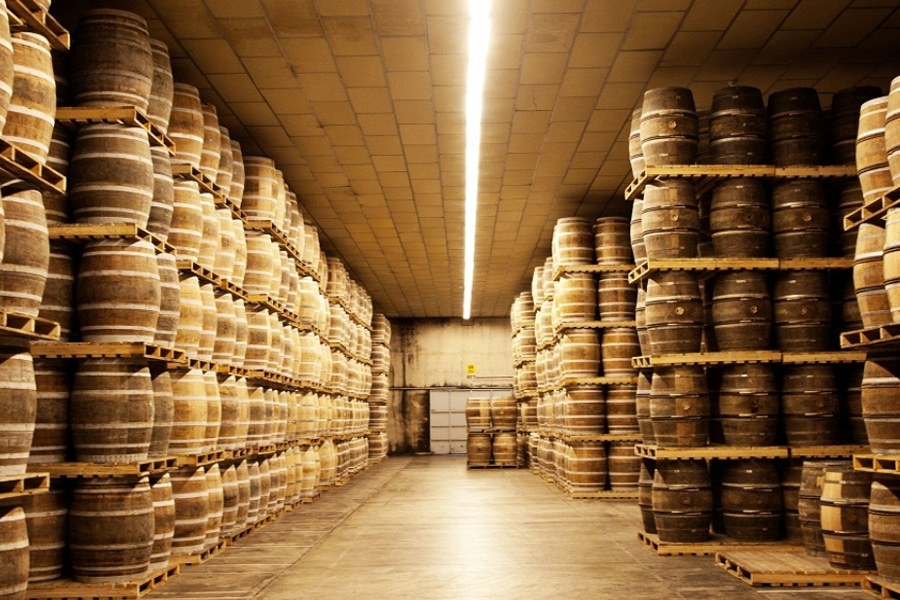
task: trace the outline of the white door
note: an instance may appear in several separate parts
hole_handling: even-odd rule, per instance
[[[430,451],[435,454],[465,454],[467,450],[467,433],[465,411],[468,398],[473,397],[489,397],[511,394],[510,390],[445,389],[432,389],[430,393]]]

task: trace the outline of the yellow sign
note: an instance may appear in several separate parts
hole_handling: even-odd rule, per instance
[[[476,365],[474,364],[469,364],[467,365],[466,366],[466,375],[469,376],[475,376],[477,372],[476,369]]]

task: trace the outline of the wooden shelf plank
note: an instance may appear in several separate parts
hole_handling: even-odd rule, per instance
[[[765,458],[788,458],[790,451],[787,446],[758,446],[754,447],[726,446],[717,445],[713,446],[683,447],[669,447],[661,448],[655,445],[635,444],[635,452],[638,456],[655,460],[668,459],[705,459],[709,458],[726,459]]]
[[[790,458],[845,458],[849,459],[854,455],[858,453],[865,453],[869,451],[869,447],[862,445],[821,445],[817,446],[790,446]]]
[[[629,272],[628,281],[635,284],[641,281],[651,274],[660,271],[689,271],[701,273],[709,273],[727,271],[766,270],[814,270],[847,269],[852,268],[853,259],[844,257],[770,258],[746,258],[736,259],[712,257],[691,258],[652,259],[641,263]]]
[[[66,177],[42,163],[25,151],[18,148],[11,143],[0,138],[0,170],[25,182],[22,187],[36,187],[42,191],[54,194],[66,194]]]
[[[632,358],[633,367],[642,369],[666,366],[691,365],[719,365],[757,363],[779,363],[782,359],[782,352],[774,350],[761,350],[757,351],[741,351],[707,352],[677,354],[645,355]]]
[[[55,115],[57,121],[74,128],[81,125],[97,123],[110,123],[142,128],[147,131],[151,144],[165,148],[171,156],[175,155],[175,143],[149,119],[144,111],[136,106],[78,106],[76,107],[57,107]]]
[[[170,363],[186,363],[187,359],[184,351],[176,348],[141,342],[109,342],[105,343],[91,342],[36,342],[31,345],[31,351],[34,356],[45,358],[93,358],[116,357],[138,357]]]
[[[863,579],[862,586],[865,591],[874,596],[879,598],[895,600],[900,600],[900,582],[890,580],[872,574],[867,576]]]
[[[163,241],[151,232],[133,223],[103,223],[99,224],[87,223],[71,223],[67,224],[55,224],[48,227],[49,235],[51,240],[81,241],[128,238],[140,239],[151,243],[157,251],[172,254],[176,253],[175,247],[168,243]]]
[[[28,465],[29,471],[46,472],[53,478],[82,478],[105,477],[141,477],[152,474],[163,473],[176,466],[176,460],[174,456],[157,459],[150,459],[133,463],[94,463],[84,462],[38,463]]]

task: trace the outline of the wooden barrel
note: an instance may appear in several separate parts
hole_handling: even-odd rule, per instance
[[[164,241],[168,241],[169,230],[171,226],[174,206],[175,191],[170,159],[167,148],[159,146],[151,146],[150,152],[153,168],[153,184],[152,197],[147,222],[147,229]]]
[[[153,410],[154,404],[153,387],[147,362],[141,358],[89,358],[81,360],[75,372],[70,401],[70,425],[76,460],[100,463],[118,463],[137,462],[147,459],[153,426]]]
[[[41,164],[46,163],[55,124],[56,98],[55,82],[49,42],[43,35],[26,31],[14,33],[11,38],[13,48],[14,76],[12,91],[5,123],[2,128],[4,138],[28,153]]]
[[[244,368],[247,350],[248,338],[248,328],[246,306],[242,298],[234,298],[235,325],[235,347],[234,354],[231,361],[232,366],[238,368]]]
[[[227,208],[221,207],[216,209],[216,214],[218,221],[218,238],[213,269],[215,273],[225,280],[229,281],[233,280],[235,264],[237,256],[237,252],[235,236],[235,228],[239,226],[232,218],[231,211]]]
[[[220,293],[215,297],[216,315],[216,330],[212,358],[218,364],[229,366],[233,357],[236,343],[236,316],[233,299],[229,293]]]
[[[565,217],[557,220],[553,229],[551,244],[553,260],[555,265],[560,266],[585,265],[594,263],[594,236],[592,223],[589,219],[577,217]]]
[[[245,183],[245,171],[243,154],[240,144],[237,140],[231,139],[232,177],[227,193],[228,197],[239,208],[241,207]]]
[[[178,258],[183,260],[196,261],[199,257],[203,231],[203,204],[197,182],[183,179],[177,179],[174,184],[173,209],[167,241],[176,248]]]
[[[11,41],[9,17],[7,13],[0,11],[3,13],[0,17],[0,131],[4,127],[11,95],[14,76],[13,70],[14,66],[13,49]]]
[[[171,478],[168,472],[164,474],[151,483],[151,494],[154,512],[154,526],[153,543],[149,568],[150,572],[155,572],[168,567],[175,530],[176,511]]]
[[[637,287],[628,282],[627,273],[621,272],[611,272],[598,274],[597,294],[599,321],[633,321],[637,294]]]
[[[21,506],[25,513],[28,537],[27,541],[29,555],[28,578],[29,583],[37,583],[55,580],[62,577],[66,561],[67,541],[66,537],[69,500],[67,486],[56,479],[47,493],[24,495],[21,499]]]
[[[802,352],[823,351],[831,348],[832,307],[827,273],[820,271],[782,271],[776,275],[773,288],[774,330],[778,349],[785,352]]]
[[[650,399],[650,415],[656,443],[662,446],[705,446],[709,439],[711,407],[705,372],[702,367],[692,366],[678,366],[654,369],[651,382]]]
[[[715,91],[713,95],[709,123],[710,152],[712,164],[768,164],[768,128],[765,104],[760,89],[750,86],[729,86]]]
[[[593,492],[605,489],[607,477],[607,456],[604,442],[588,441],[584,442],[568,442],[565,477],[570,491],[575,492]]]
[[[771,195],[773,244],[776,256],[780,258],[802,258],[827,256],[829,249],[829,239],[831,215],[829,203],[826,197],[824,188],[819,181],[811,180],[782,181],[773,186]]]
[[[65,241],[54,240],[50,242],[50,248],[47,278],[39,310],[38,316],[60,324],[60,341],[68,341],[72,335],[73,326],[75,275],[75,261],[73,245]]]
[[[231,183],[233,176],[233,149],[228,129],[220,125],[219,129],[220,141],[220,156],[215,179],[216,184],[227,194],[230,189]]]
[[[843,468],[849,464],[845,461],[808,461],[803,461],[798,497],[798,508],[801,532],[806,553],[815,556],[827,557],[822,530],[820,503],[825,471],[830,468]]]
[[[111,9],[91,9],[82,14],[74,33],[70,57],[69,85],[75,105],[114,106],[136,106],[142,110],[147,111],[153,80],[153,56],[146,22],[141,16],[127,11]]]
[[[651,354],[650,337],[647,331],[646,322],[646,290],[644,285],[639,285],[637,289],[634,317],[635,317],[635,326],[637,333],[642,355]]]
[[[860,107],[859,122],[855,150],[857,174],[866,201],[873,201],[894,187],[891,169],[886,145],[885,130],[888,105],[888,96],[881,96],[864,102]]]
[[[198,89],[194,86],[180,82],[175,82],[173,92],[173,102],[167,135],[175,142],[176,152],[173,163],[188,164],[195,168],[199,168],[201,160],[204,140],[204,125],[202,105]]]
[[[596,260],[596,264],[605,265],[625,265],[634,264],[634,258],[632,252],[630,240],[630,225],[628,217],[599,217],[593,224],[594,236],[594,253]]]
[[[276,189],[277,181],[274,161],[266,157],[258,156],[243,156],[244,174],[244,187],[241,208],[251,218],[266,220],[274,220],[276,209]]]
[[[830,156],[832,164],[843,165],[855,165],[855,148],[861,105],[868,100],[881,96],[883,92],[879,86],[856,86],[836,91],[832,97],[832,102],[830,114]]]
[[[810,364],[808,365],[786,365],[782,371],[782,421],[787,442],[793,446],[802,446],[834,444],[840,442],[838,417],[840,409],[840,400],[836,378],[832,364]]]
[[[516,425],[516,414],[517,416],[516,401],[513,395],[492,397],[489,401],[489,405],[491,425],[494,429],[501,430],[514,430]]]
[[[198,554],[204,550],[209,511],[209,495],[205,470],[203,467],[181,467],[170,472],[175,510],[175,524],[171,555],[187,555]]]
[[[602,373],[608,377],[634,377],[637,371],[632,365],[632,358],[641,354],[636,330],[632,327],[617,327],[603,329],[601,340],[601,359]]]
[[[609,385],[605,398],[607,431],[614,434],[635,434],[639,432],[639,427],[637,419],[636,394],[636,386],[632,384]]]
[[[491,453],[493,457],[493,464],[507,466],[515,466],[517,463],[517,454],[516,435],[514,431],[510,432],[495,432],[492,437]]]
[[[245,530],[249,524],[248,521],[248,514],[251,498],[251,487],[249,466],[247,460],[240,460],[235,466],[238,493],[236,517],[234,528],[235,535]]]
[[[652,508],[652,487],[655,470],[655,461],[641,461],[638,483],[638,505],[640,510],[643,528],[644,532],[651,534],[656,534],[657,532],[655,520]]]
[[[639,429],[643,443],[652,445],[655,444],[655,435],[653,429],[651,418],[650,404],[652,380],[652,372],[645,370],[639,370],[637,376],[637,382],[635,392],[635,410]]]
[[[864,415],[862,396],[862,383],[864,379],[865,363],[861,364],[848,365],[838,374],[843,382],[842,412],[849,422],[849,435],[845,434],[845,438],[855,444],[868,446],[869,444]]]
[[[203,125],[204,139],[199,168],[201,172],[211,180],[216,181],[221,154],[221,142],[222,142],[217,110],[214,105],[207,103],[202,103],[201,107],[203,118]]]
[[[699,351],[703,327],[703,305],[695,272],[670,271],[653,273],[648,279],[645,304],[645,320],[650,354],[686,353]]]
[[[687,88],[673,87],[648,89],[644,94],[640,122],[640,138],[642,152],[646,166],[655,166],[675,164],[694,164],[696,157],[699,138],[699,124],[691,90]]]
[[[878,575],[895,581],[900,578],[900,482],[893,478],[884,478],[872,482],[868,515],[868,529]]]
[[[772,303],[765,274],[761,272],[751,271],[731,271],[718,274],[713,281],[712,292],[712,322],[716,346],[719,351],[744,350],[764,350],[769,348],[772,326]]]
[[[863,417],[867,436],[871,451],[876,454],[896,454],[900,449],[900,410],[897,406],[896,400],[900,391],[900,380],[894,373],[877,362],[867,361],[864,366],[860,392]]]
[[[640,472],[641,458],[634,453],[634,444],[630,442],[609,442],[607,453],[607,462],[609,486],[612,491],[621,492],[636,492],[638,488],[638,483]]]
[[[0,475],[21,475],[25,473],[35,428],[37,401],[35,375],[32,356],[25,347],[5,346],[0,346],[0,381],[4,382],[0,395],[0,437],[4,442],[0,449]]]
[[[141,342],[152,343],[155,338],[161,301],[160,275],[154,248],[149,242],[142,240],[116,239],[90,241],[84,247],[77,277],[76,306],[82,339],[91,342]]]
[[[556,291],[553,301],[553,309],[556,323],[575,323],[595,320],[598,303],[597,287],[592,273],[564,273],[556,283]]]
[[[564,414],[564,428],[569,435],[595,435],[604,433],[606,425],[606,407],[603,386],[591,384],[569,386],[566,390]]]
[[[141,227],[147,227],[155,190],[154,163],[146,131],[140,128],[115,124],[98,123],[81,126],[76,134],[70,166],[68,190],[74,221],[80,223],[134,223]]]
[[[172,110],[174,91],[174,82],[168,48],[164,42],[154,38],[150,38],[150,45],[153,70],[150,93],[148,98],[147,117],[164,135],[167,131]]]
[[[237,528],[240,498],[240,493],[237,468],[233,463],[221,472],[223,501],[223,507],[221,527],[221,538],[228,538],[239,532]]]
[[[199,350],[201,338],[203,331],[203,302],[199,280],[197,276],[180,273],[179,296],[180,302],[178,324],[175,339],[175,346],[185,351],[188,356],[196,358]]]
[[[247,250],[247,266],[243,281],[243,286],[246,291],[251,294],[269,295],[275,271],[275,258],[278,254],[278,247],[267,234],[260,232],[256,232],[245,235]]]
[[[859,227],[853,264],[853,282],[863,326],[867,328],[892,323],[890,304],[884,284],[883,255],[883,248],[887,244],[885,227],[872,223],[861,223]]]
[[[207,417],[202,448],[203,452],[213,451],[222,448],[217,448],[220,426],[221,428],[221,414],[222,410],[216,373],[212,371],[203,371],[203,377],[206,394],[207,408]]]
[[[826,153],[825,137],[826,133],[824,120],[817,92],[813,87],[797,87],[774,92],[769,95],[767,106],[770,152],[773,164],[780,166],[823,165]]]
[[[600,339],[598,331],[593,329],[569,329],[562,334],[557,345],[559,352],[559,367],[565,378],[595,377],[599,375],[601,364],[601,356]]]
[[[147,457],[153,459],[167,457],[174,418],[174,401],[171,382],[171,374],[166,370],[153,370],[151,374],[151,379],[153,395],[153,421],[149,448]]]
[[[247,524],[252,525],[256,523],[260,520],[261,508],[265,509],[264,502],[268,501],[262,497],[262,478],[260,468],[260,463],[257,461],[251,461],[249,465],[250,495]]]
[[[224,509],[224,494],[220,469],[218,464],[214,464],[207,468],[205,473],[208,496],[207,524],[206,522],[204,548],[208,549],[217,545],[220,539]]]
[[[709,227],[715,256],[732,257],[759,257],[768,255],[771,222],[768,191],[764,182],[754,179],[728,179],[718,183],[713,189],[709,212]]]
[[[114,583],[141,579],[148,571],[153,543],[154,529],[154,508],[148,477],[143,477],[136,482],[125,478],[98,478],[78,480],[74,487],[70,506],[68,523],[69,555],[73,578],[80,583]]]
[[[38,316],[48,274],[50,245],[41,193],[36,190],[24,190],[11,193],[5,192],[2,199],[5,239],[0,267],[0,308],[34,317]]]
[[[472,432],[467,433],[467,464],[477,466],[484,466],[491,463],[491,459],[492,441],[490,433]]]
[[[882,259],[883,269],[884,287],[890,309],[891,318],[894,323],[900,322],[900,209],[894,208],[887,212],[884,232],[885,236]]]
[[[776,444],[780,419],[780,409],[778,387],[774,372],[770,365],[760,363],[724,366],[722,370],[720,386],[717,401],[713,403],[711,433],[711,441],[736,446],[770,446]]]
[[[631,248],[636,264],[639,264],[647,259],[646,246],[643,237],[643,223],[642,219],[643,209],[643,197],[634,199],[632,206],[629,231]]]
[[[179,273],[175,256],[171,254],[162,252],[156,254],[156,258],[160,281],[160,303],[156,327],[153,339],[153,343],[169,347],[174,346],[177,334],[181,309],[181,284],[179,280]]]
[[[646,166],[641,145],[640,132],[640,122],[642,111],[641,107],[632,111],[628,141],[629,155],[629,159],[632,175],[635,179],[644,171]]]
[[[28,461],[32,463],[57,463],[66,461],[70,444],[68,408],[73,366],[69,360],[38,358],[33,360],[34,379],[36,394],[36,411],[34,419],[34,429]]]
[[[699,239],[700,222],[699,209],[693,185],[689,180],[673,179],[656,182],[645,187],[641,218],[643,239],[648,259],[685,258],[696,258]]]
[[[774,460],[764,459],[725,460],[721,465],[720,479],[718,483],[719,508],[722,512],[724,531],[727,536],[736,540],[758,542],[776,541],[781,538],[782,500],[780,477]]]
[[[692,543],[701,542],[708,540],[713,506],[713,499],[710,478],[705,461],[692,459],[657,460],[651,492],[652,496],[652,509],[660,542]]]
[[[4,564],[4,568],[0,573],[0,596],[12,599],[25,599],[29,581],[29,541],[25,513],[21,506],[0,506],[0,563]]]
[[[832,230],[840,232],[840,256],[853,258],[855,252],[859,230],[857,226],[846,232],[843,227],[844,218],[852,212],[861,208],[864,202],[861,187],[857,179],[846,182],[840,186],[840,192],[838,204],[838,209],[835,214],[836,220],[832,225]]]
[[[212,195],[206,192],[201,192],[200,196],[201,200],[201,209],[203,213],[200,248],[195,262],[208,269],[214,270],[216,261],[216,256],[219,250],[219,219]]]
[[[803,535],[801,529],[799,514],[799,493],[803,463],[803,459],[791,459],[781,462],[781,484],[784,515],[785,533],[787,541],[803,544]]]
[[[174,407],[173,425],[169,445],[170,452],[174,454],[196,454],[202,452],[206,438],[206,430],[208,418],[208,411],[207,390],[202,370],[196,369],[179,369],[170,370]]]
[[[834,568],[873,570],[875,565],[871,544],[868,535],[868,511],[872,480],[872,473],[854,471],[852,467],[836,468],[825,468],[820,501],[820,519],[826,552],[830,563]]]

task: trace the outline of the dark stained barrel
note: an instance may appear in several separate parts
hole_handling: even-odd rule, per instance
[[[147,224],[147,229],[164,241],[168,241],[169,230],[171,226],[174,207],[174,183],[171,166],[171,161],[167,149],[159,146],[151,146],[150,151],[153,168],[153,191]]]
[[[713,249],[716,256],[729,257],[760,257],[768,255],[769,239],[771,220],[769,196],[764,182],[753,179],[732,179],[722,181],[714,187],[710,201],[709,224]]]
[[[36,392],[36,414],[34,420],[34,433],[28,458],[30,463],[57,463],[67,461],[70,444],[69,433],[69,406],[70,390],[74,366],[73,361],[62,359],[34,358],[34,376]]]
[[[593,224],[594,236],[594,252],[597,264],[621,264],[626,265],[635,263],[630,244],[630,225],[628,217],[600,217]]]
[[[645,304],[645,320],[650,353],[658,354],[699,352],[703,326],[703,305],[695,273],[682,271],[654,272],[648,279]]]
[[[810,87],[796,87],[775,92],[769,95],[767,106],[770,152],[773,164],[777,166],[823,165],[826,154],[826,129],[817,91]]]
[[[641,461],[638,485],[638,505],[640,509],[643,527],[645,532],[649,534],[653,534],[657,533],[656,525],[654,515],[652,508],[652,487],[655,470],[655,461]]]
[[[900,579],[900,481],[895,478],[884,478],[872,482],[868,515],[868,529],[878,575],[895,581]]]
[[[48,492],[26,495],[21,498],[21,506],[25,512],[28,535],[29,559],[28,582],[35,583],[50,581],[62,577],[67,557],[67,541],[66,536],[69,501],[68,487],[62,480],[54,480]]]
[[[167,472],[151,483],[151,496],[153,501],[154,515],[154,532],[149,569],[152,572],[168,568],[175,528],[175,505],[171,477]]]
[[[775,277],[773,290],[774,323],[775,337],[778,349],[787,352],[807,352],[828,350],[831,346],[832,308],[830,300],[831,294],[826,271],[781,271]]]
[[[29,541],[25,513],[21,506],[0,506],[0,539],[4,540],[0,548],[0,560],[5,568],[0,573],[0,596],[17,600],[25,598],[29,580]]]
[[[689,180],[672,179],[672,180],[657,181],[645,187],[641,219],[644,245],[649,259],[680,258],[691,258],[697,256],[697,246],[699,241],[700,219],[698,204],[693,185]]]
[[[766,459],[723,460],[717,483],[719,504],[721,511],[725,534],[729,537],[737,540],[759,542],[775,541],[781,538],[782,504],[780,477],[774,460]]]
[[[780,419],[778,386],[772,366],[765,364],[742,364],[725,366],[722,370],[719,392],[713,405],[711,434],[712,442],[738,446],[767,446],[776,444]]]
[[[781,396],[782,404],[782,419],[787,443],[793,446],[826,445],[839,443],[839,421],[840,401],[837,382],[833,366],[828,364],[807,364],[805,365],[785,365],[782,370]]]
[[[820,182],[813,180],[796,180],[780,182],[773,186],[771,198],[773,244],[776,256],[780,258],[800,258],[828,256],[831,212],[824,188]]]
[[[150,42],[153,70],[150,94],[148,100],[147,116],[150,121],[159,128],[163,134],[167,132],[173,104],[174,88],[174,82],[169,53],[167,45],[161,40],[151,38]]]
[[[868,534],[868,511],[872,480],[872,473],[853,471],[852,467],[834,468],[828,467],[824,472],[822,490],[820,501],[820,519],[826,552],[831,566],[838,568],[871,570],[876,567]]]
[[[772,326],[772,304],[765,274],[761,272],[747,271],[731,271],[718,274],[713,281],[712,294],[712,322],[716,345],[719,351],[740,350],[764,350],[769,348]]]
[[[833,94],[830,115],[830,156],[832,164],[845,165],[854,165],[856,160],[855,148],[861,105],[868,100],[881,96],[883,92],[879,86],[857,86],[840,90]]]
[[[682,459],[657,461],[652,488],[652,509],[656,526],[660,541],[682,543],[702,542],[708,540],[713,506],[713,498],[709,474],[704,460]]]
[[[487,465],[491,463],[491,458],[492,442],[490,433],[486,433],[470,432],[467,437],[467,457],[468,464],[482,466]]]
[[[654,166],[674,164],[691,164],[695,162],[699,137],[699,124],[691,89],[678,87],[665,87],[647,90],[644,94],[640,122],[640,138],[642,152],[646,166]]]
[[[900,452],[900,408],[897,403],[897,399],[900,395],[900,380],[894,373],[877,362],[867,361],[864,366],[863,376],[860,389],[862,414],[871,451],[875,454],[895,454]]]
[[[650,398],[650,416],[656,443],[662,446],[705,446],[708,442],[710,427],[710,399],[705,372],[702,367],[692,366],[677,366],[654,369],[651,383]]]
[[[731,86],[714,91],[712,101],[709,125],[710,151],[713,164],[768,164],[768,128],[765,104],[760,89],[750,86]]]

